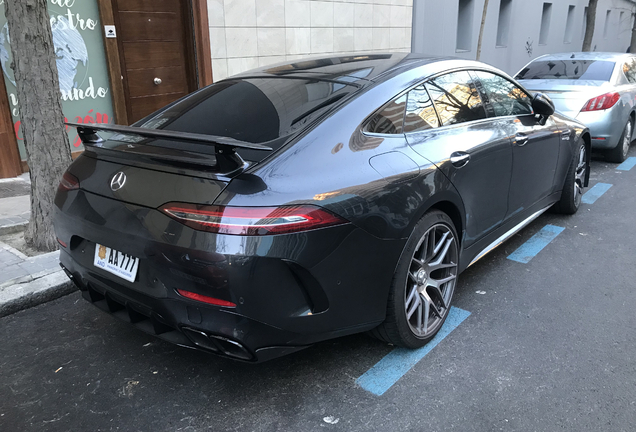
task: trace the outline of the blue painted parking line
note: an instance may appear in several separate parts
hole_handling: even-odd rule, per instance
[[[551,225],[547,225],[533,236],[510,255],[506,258],[522,263],[527,263],[552,241],[555,237],[556,238],[565,228]]]
[[[597,183],[583,195],[581,202],[587,204],[592,204],[606,192],[612,187],[612,184],[601,183]]]
[[[381,396],[404,375],[449,334],[463,322],[471,313],[455,307],[451,307],[449,314],[443,326],[434,338],[423,347],[415,350],[403,348],[396,348],[388,354],[364,374],[356,380],[356,383],[366,390],[376,395]]]
[[[616,168],[618,170],[627,171],[631,170],[635,165],[636,167],[636,157],[629,157],[621,164]]]

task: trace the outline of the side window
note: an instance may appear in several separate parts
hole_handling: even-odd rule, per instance
[[[448,125],[477,120],[487,118],[486,113],[477,89],[472,81],[468,72],[463,71],[446,74],[425,84],[427,90],[434,104],[442,125]]]
[[[495,116],[527,115],[533,113],[531,100],[527,93],[510,81],[498,75],[489,72],[479,71],[472,72],[480,81],[492,107],[493,107]]]
[[[624,63],[623,67],[623,71],[629,83],[636,83],[636,59],[629,59]]]
[[[375,115],[367,125],[365,129],[367,132],[383,134],[399,134],[403,133],[403,123],[406,100],[406,95],[404,95],[390,103],[379,113]]]
[[[421,131],[437,127],[439,126],[439,121],[432,102],[424,85],[420,85],[409,92],[406,107],[406,114],[404,124],[404,132],[410,132]]]

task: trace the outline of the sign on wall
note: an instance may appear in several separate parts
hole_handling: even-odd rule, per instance
[[[63,113],[68,121],[80,123],[113,123],[113,108],[110,94],[109,81],[98,10],[96,0],[48,0],[48,7],[56,56]],[[4,7],[0,7],[0,61],[3,72],[21,158],[26,160],[26,155],[23,142],[14,73],[11,68],[12,56],[7,20],[4,14]],[[75,128],[67,128],[72,151],[81,150],[82,146]],[[1,6],[5,0],[0,0]]]

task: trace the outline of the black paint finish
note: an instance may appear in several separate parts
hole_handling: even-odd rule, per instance
[[[432,207],[448,213],[461,236],[460,271],[490,243],[521,220],[558,200],[575,144],[588,133],[584,126],[554,114],[544,126],[534,117],[493,117],[411,133],[371,134],[363,131],[368,120],[391,100],[443,71],[482,69],[502,73],[478,62],[429,58],[400,54],[326,59],[264,69],[244,74],[320,82],[320,87],[349,85],[355,88],[288,136],[276,152],[235,172],[224,173],[214,167],[169,161],[170,142],[155,146],[159,157],[141,159],[124,151],[87,150],[68,169],[80,182],[80,190],[58,192],[55,225],[58,238],[70,246],[61,250],[60,260],[89,301],[144,330],[181,345],[196,347],[182,332],[185,327],[215,336],[229,350],[234,345],[252,361],[263,361],[325,339],[372,329],[384,320],[389,287],[404,245],[416,222]],[[258,237],[217,234],[195,230],[176,221],[157,209],[168,202],[251,207],[308,204],[319,206],[347,220],[346,224],[298,233]],[[133,284],[92,266],[96,242],[140,258],[139,272]],[[235,303],[236,307],[213,306],[181,297],[177,288]],[[128,176],[126,185],[113,193],[110,179],[121,170]],[[452,154],[469,154],[468,163],[453,164]],[[517,134],[527,134],[528,142],[520,148],[516,143]],[[572,140],[561,140],[563,132],[570,131]]]

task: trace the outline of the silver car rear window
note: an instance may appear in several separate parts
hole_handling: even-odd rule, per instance
[[[566,60],[549,60],[532,62],[523,69],[517,74],[516,79],[556,79],[579,80],[609,81],[615,66],[615,62],[609,61],[587,60],[577,60],[570,59]]]

